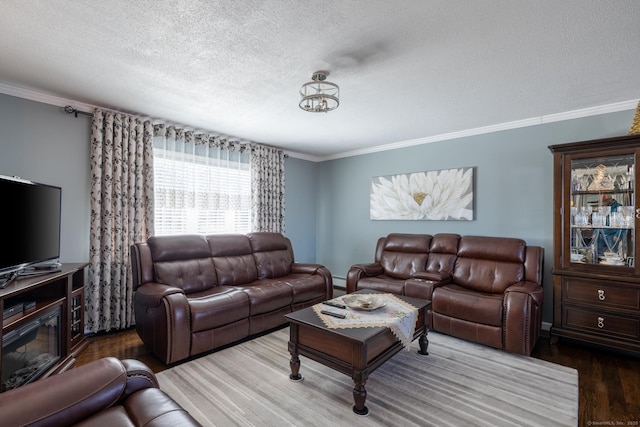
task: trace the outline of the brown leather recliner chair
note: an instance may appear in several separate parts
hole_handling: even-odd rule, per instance
[[[196,420],[169,396],[159,389],[157,379],[151,370],[144,363],[134,360],[121,360],[111,357],[106,357],[92,362],[0,394],[0,427],[29,426],[65,427],[70,425],[105,426],[113,427],[122,426],[172,427],[179,426],[201,426]]]

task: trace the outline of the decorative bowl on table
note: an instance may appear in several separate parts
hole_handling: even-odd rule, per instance
[[[383,307],[387,304],[384,298],[379,296],[367,294],[354,294],[352,295],[343,296],[342,300],[346,306],[354,310],[361,310],[370,311],[378,309]]]

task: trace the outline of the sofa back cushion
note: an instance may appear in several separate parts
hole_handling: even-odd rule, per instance
[[[218,284],[230,286],[247,284],[257,280],[258,276],[250,242],[246,235],[238,234],[219,234],[206,236],[216,273]]]
[[[461,236],[457,234],[444,233],[440,233],[435,235],[431,241],[426,269],[427,271],[444,273],[452,275],[457,256],[458,246]]]
[[[388,235],[386,239],[382,242],[383,247],[381,252],[380,261],[384,274],[390,277],[400,279],[408,279],[417,271],[421,271],[425,270],[432,236],[423,234],[407,234],[396,233]]]
[[[290,274],[291,270],[291,266],[294,261],[292,248],[289,239],[280,233],[268,232],[254,232],[247,235],[251,244],[255,260],[259,278],[265,278],[269,279],[281,277]]]
[[[457,258],[454,269],[454,282],[467,288],[486,293],[502,293],[508,287],[515,283],[523,281],[525,277],[525,269],[524,265],[526,249],[526,244],[523,240],[514,238],[485,237],[475,236],[465,236],[460,239]]]
[[[216,285],[216,277],[209,251],[209,246],[203,235],[178,235],[174,236],[152,236],[147,241],[153,262],[154,268],[155,282],[175,286],[183,289],[187,294],[206,290]]]

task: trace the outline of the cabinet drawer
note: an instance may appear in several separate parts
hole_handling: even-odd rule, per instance
[[[587,310],[569,306],[571,307],[563,307],[562,320],[563,327],[582,330],[588,332],[595,332],[623,338],[636,340],[640,339],[640,318],[626,317],[603,312],[599,312]]]
[[[562,283],[563,290],[562,295],[563,301],[574,303],[587,303],[596,304],[608,307],[640,311],[640,290],[636,287],[626,287],[589,279],[564,277]]]

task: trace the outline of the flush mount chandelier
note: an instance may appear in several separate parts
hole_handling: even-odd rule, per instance
[[[300,90],[301,99],[299,105],[301,109],[311,112],[327,112],[336,109],[339,105],[339,86],[333,83],[326,81],[329,71],[315,71],[312,76],[312,81],[303,84]]]

